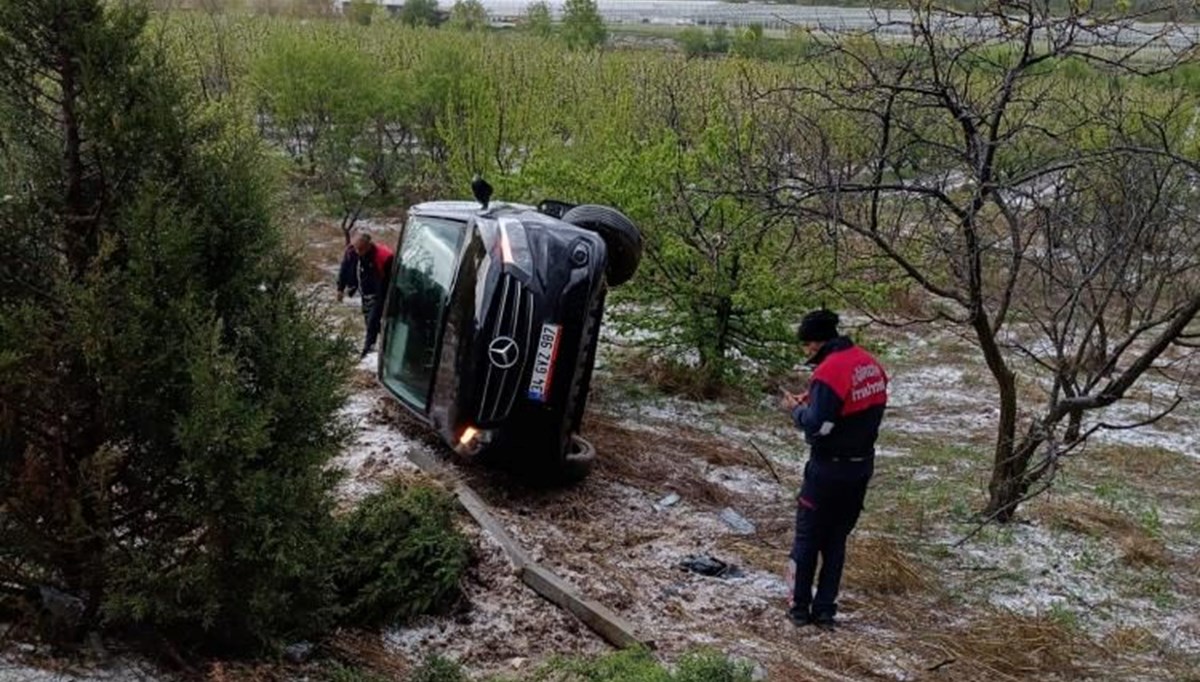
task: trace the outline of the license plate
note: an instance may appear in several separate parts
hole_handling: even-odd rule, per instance
[[[539,339],[531,380],[528,391],[529,398],[543,403],[548,400],[553,372],[558,350],[561,329],[560,325],[547,323],[543,325]]]

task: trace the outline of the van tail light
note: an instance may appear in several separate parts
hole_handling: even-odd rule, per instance
[[[503,222],[500,222],[500,241],[502,258],[504,262],[510,264],[514,262],[512,248],[508,232]]]

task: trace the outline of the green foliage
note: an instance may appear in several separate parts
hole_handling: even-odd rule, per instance
[[[378,74],[368,56],[344,43],[324,42],[313,44],[287,35],[273,40],[253,66],[252,77],[256,84],[260,109],[270,117],[266,136],[290,151],[300,164],[304,182],[315,190],[325,209],[338,215],[347,235],[369,200],[386,201],[392,197],[401,172],[412,165],[412,160],[403,153],[409,130],[391,123],[406,116],[410,106],[408,80],[400,73]]]
[[[765,56],[765,42],[762,24],[752,24],[736,31],[730,50],[735,55],[745,58],[760,58]]]
[[[0,122],[2,165],[12,176],[14,198],[0,210],[0,357],[8,358],[0,378],[0,414],[10,415],[0,436],[0,466],[6,510],[0,525],[5,564],[23,566],[4,580],[21,584],[52,583],[86,599],[88,625],[145,623],[180,639],[254,647],[318,631],[334,616],[328,566],[337,543],[326,463],[344,439],[338,419],[347,348],[328,334],[319,315],[292,288],[298,269],[272,216],[276,189],[267,175],[263,147],[235,110],[202,105],[143,41],[144,14],[132,6],[74,0],[6,5],[0,13],[0,98],[22,113]],[[27,30],[53,21],[61,28],[53,33]],[[46,424],[70,424],[47,438]]]
[[[727,28],[723,24],[714,28],[708,40],[707,45],[709,53],[716,54],[724,54],[730,51],[731,45],[731,39]]]
[[[451,497],[441,490],[393,483],[381,493],[371,496],[343,520],[343,557],[338,566],[336,580],[349,620],[358,623],[389,624],[426,612],[443,605],[457,594],[459,580],[469,558],[469,546],[454,526],[454,505]]]
[[[636,648],[588,658],[562,658],[552,661],[524,678],[531,682],[748,682],[753,679],[753,667],[747,663],[734,661],[716,652],[703,648],[686,652],[672,668],[659,663],[648,650]]]
[[[474,31],[485,30],[489,24],[487,12],[483,5],[477,0],[456,0],[451,10],[448,25],[456,30],[467,31]]]
[[[436,0],[405,0],[397,18],[405,25],[412,27],[437,27],[442,21]]]
[[[562,35],[568,46],[572,49],[589,49],[601,46],[607,39],[608,32],[594,0],[566,0],[563,8]]]
[[[524,28],[533,35],[542,38],[550,37],[554,31],[551,12],[548,3],[544,2],[533,2],[526,9],[524,20]]]
[[[372,0],[352,0],[346,7],[345,11],[347,19],[353,23],[359,25],[366,26],[371,24],[380,7],[380,5]]]
[[[689,358],[705,394],[712,394],[745,372],[747,360],[766,374],[776,374],[794,362],[793,326],[810,302],[802,283],[822,264],[799,249],[795,233],[801,226],[770,214],[766,208],[726,190],[721,179],[729,168],[742,168],[754,154],[749,132],[710,119],[705,129],[694,133],[660,130],[657,141],[622,151],[602,166],[594,149],[579,150],[579,167],[570,166],[574,158],[555,157],[553,164],[531,164],[523,173],[548,185],[565,177],[584,176],[646,229],[643,265],[632,286],[617,291],[624,305],[611,308],[609,321],[622,331],[640,330],[652,336],[646,344],[673,358]]]
[[[440,655],[434,654],[425,658],[420,665],[410,675],[405,682],[469,682],[469,678],[457,663]]]
[[[717,27],[710,32],[698,27],[688,27],[681,31],[677,40],[685,54],[689,57],[700,57],[722,55],[729,53],[734,45],[727,28],[723,25]],[[752,55],[765,58],[770,55],[775,56],[775,51],[764,49],[759,49]],[[783,41],[769,41],[776,44]]]

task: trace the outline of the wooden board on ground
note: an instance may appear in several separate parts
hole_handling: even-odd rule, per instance
[[[407,454],[408,459],[428,474],[443,480],[449,480],[460,503],[484,530],[494,538],[508,557],[522,581],[540,595],[571,613],[611,644],[619,648],[642,646],[653,649],[654,641],[639,636],[633,625],[600,603],[586,598],[578,590],[544,566],[533,561],[489,510],[485,501],[442,463],[420,449],[410,449]]]

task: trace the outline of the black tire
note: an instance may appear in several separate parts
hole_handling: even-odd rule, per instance
[[[572,434],[569,448],[562,462],[561,476],[565,483],[576,483],[586,478],[592,469],[597,456],[595,448],[592,443],[578,434]]]
[[[602,237],[606,244],[608,255],[607,279],[609,286],[619,286],[633,277],[639,265],[642,253],[642,237],[640,231],[629,218],[616,209],[607,206],[583,204],[570,209],[562,217],[563,221],[597,233]]]

